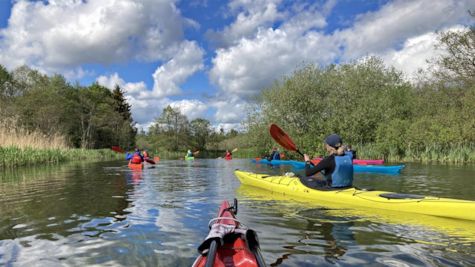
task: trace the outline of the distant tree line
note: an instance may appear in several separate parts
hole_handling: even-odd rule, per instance
[[[417,158],[422,154],[434,151],[447,154],[455,148],[459,150],[464,147],[472,146],[475,142],[475,29],[473,25],[463,30],[438,33],[438,56],[430,60],[430,68],[424,71],[420,70],[414,79],[410,80],[404,77],[402,72],[385,65],[382,59],[375,57],[368,57],[357,61],[341,64],[333,64],[324,67],[309,63],[304,63],[291,74],[275,81],[247,106],[247,118],[243,125],[247,132],[245,140],[247,144],[263,153],[276,144],[269,135],[268,130],[269,123],[275,123],[285,130],[302,150],[317,154],[324,154],[324,147],[321,142],[328,135],[334,133],[341,135],[346,143],[359,144],[361,148],[366,144],[372,144],[378,155],[405,158]]]
[[[0,64],[0,120],[17,119],[16,125],[30,131],[40,131],[46,135],[57,134],[67,136],[70,146],[87,149],[111,147],[113,145],[120,146],[124,148],[131,148],[135,146],[136,129],[130,111],[131,106],[127,103],[122,90],[118,85],[112,92],[107,88],[94,82],[91,86],[82,86],[78,83],[71,85],[60,73],[50,76],[42,74],[38,71],[25,66],[20,67],[10,72]]]
[[[234,138],[239,135],[238,131],[233,129],[227,133],[221,128],[217,132],[209,120],[199,118],[189,121],[186,115],[182,113],[179,107],[168,106],[162,110],[161,116],[155,118],[155,122],[151,126],[148,133],[142,132],[139,134],[137,144],[139,148],[151,148],[164,151],[174,151],[199,150],[224,150],[223,141]]]

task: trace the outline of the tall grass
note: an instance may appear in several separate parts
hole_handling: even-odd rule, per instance
[[[90,158],[123,158],[124,156],[116,152],[109,149],[93,150],[85,150],[68,148],[66,138],[60,135],[45,135],[38,131],[29,131],[24,128],[18,126],[17,120],[13,119],[5,119],[0,122],[0,167],[18,166],[42,163],[49,163]]]
[[[5,147],[10,147],[25,148],[27,147],[35,149],[68,149],[66,137],[56,134],[50,135],[46,135],[38,131],[30,131],[23,127],[20,127],[17,119],[13,118],[9,118],[0,121],[0,146]]]

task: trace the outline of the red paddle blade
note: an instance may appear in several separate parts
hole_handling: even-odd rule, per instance
[[[156,163],[152,160],[148,159],[144,159],[145,161],[151,164],[155,164]]]
[[[281,159],[284,158],[285,155],[281,154],[280,157]]]
[[[124,152],[121,148],[114,146],[113,145],[111,149],[120,153],[124,153]]]
[[[192,154],[194,155],[197,155],[200,151],[196,151]]]
[[[261,161],[263,159],[261,158],[254,158],[255,161]]]
[[[270,133],[273,139],[283,147],[288,150],[294,151],[298,150],[293,142],[287,134],[275,124],[271,124],[269,128]]]

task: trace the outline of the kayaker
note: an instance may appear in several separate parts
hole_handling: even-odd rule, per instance
[[[346,188],[352,186],[353,176],[353,164],[352,162],[353,156],[352,152],[344,151],[342,147],[342,138],[336,134],[331,134],[322,142],[326,143],[326,149],[330,154],[330,156],[323,159],[315,166],[311,167],[310,157],[305,154],[304,157],[306,163],[305,168],[305,175],[308,177],[302,177],[301,180],[303,184],[309,187],[322,190],[336,188]],[[323,171],[325,180],[317,178],[309,177]]]
[[[193,155],[189,149],[187,152],[187,156],[185,157],[189,158],[194,156]]]
[[[126,154],[126,160],[129,160],[130,163],[135,164],[139,164],[143,162],[144,160],[138,149],[135,149],[135,153],[133,154]]]
[[[358,158],[356,156],[357,152],[356,150],[352,150],[352,148],[351,144],[348,144],[347,147],[346,151],[348,151],[352,153],[353,155],[353,159],[354,159]]]
[[[228,150],[227,149],[223,157],[232,157],[233,154]]]
[[[144,152],[143,156],[145,159],[149,159],[150,158],[148,152],[147,148]]]
[[[276,147],[275,146],[272,150],[272,152],[268,158],[267,156],[267,160],[270,161],[274,159],[275,160],[280,160],[280,156],[279,152],[278,152]]]

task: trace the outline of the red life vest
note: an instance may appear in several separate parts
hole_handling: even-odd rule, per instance
[[[226,157],[230,157],[231,155],[230,151],[229,153],[228,151],[226,154]]]
[[[147,158],[149,157],[149,154],[146,152],[145,151],[143,156]]]
[[[142,159],[139,155],[135,154],[134,155],[131,161],[133,163],[138,164],[142,163]]]

